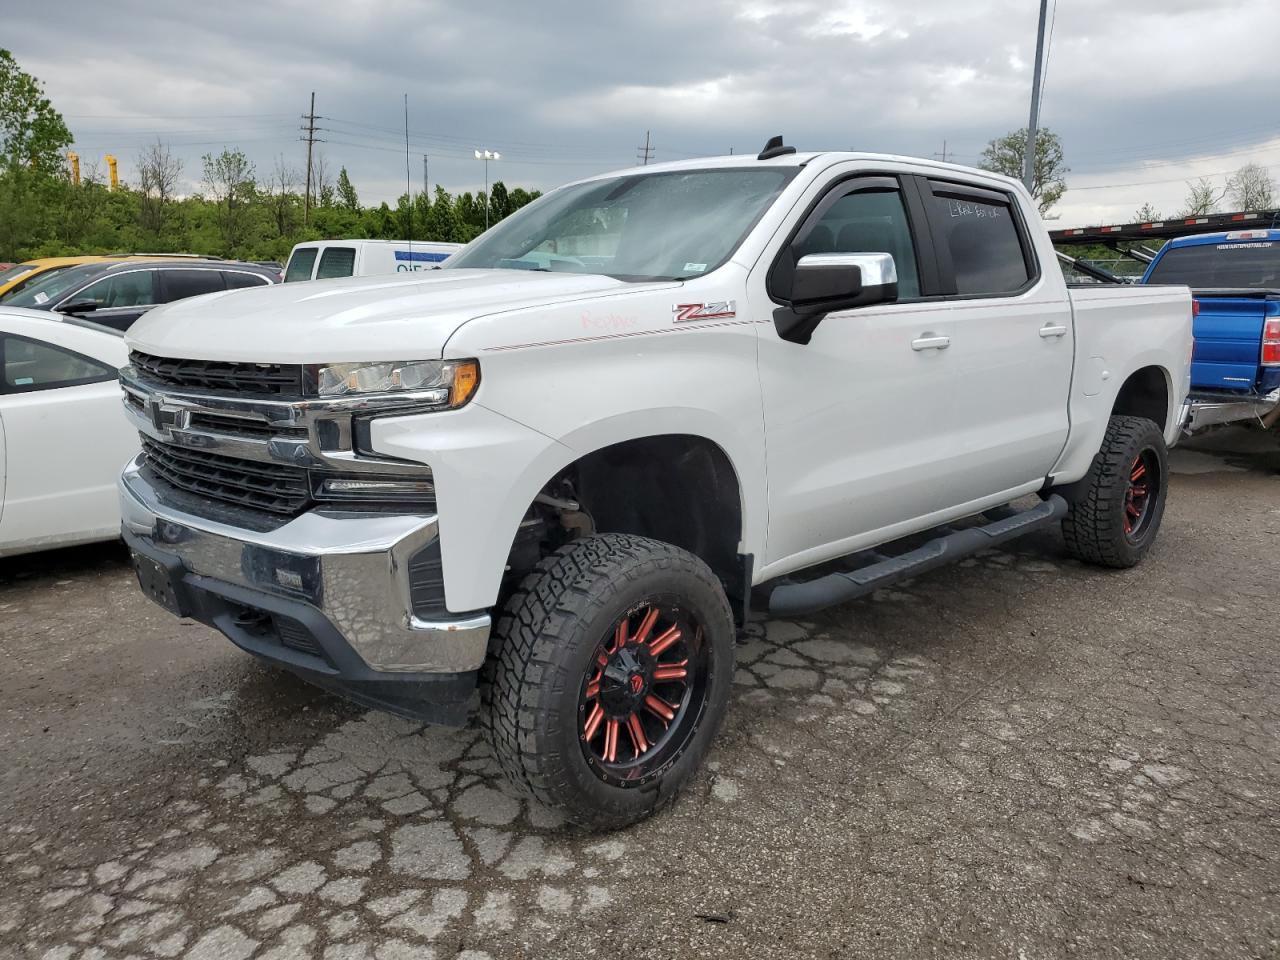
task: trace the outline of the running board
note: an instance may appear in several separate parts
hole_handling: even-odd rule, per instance
[[[923,546],[902,555],[883,559],[851,572],[837,572],[806,582],[780,584],[769,593],[768,612],[774,616],[793,616],[806,614],[860,597],[897,581],[958,560],[972,554],[1026,534],[1060,520],[1068,512],[1068,504],[1059,494],[1053,494],[1036,506],[995,520],[983,526],[961,529],[930,541]]]

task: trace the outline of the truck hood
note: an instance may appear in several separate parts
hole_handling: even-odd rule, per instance
[[[549,306],[613,293],[671,285],[667,283],[627,283],[606,276],[512,270],[455,269],[407,276],[379,276],[290,283],[206,295],[158,307],[145,314],[130,328],[127,339],[131,349],[174,358],[283,363],[302,363],[439,358],[446,340],[462,325],[480,316],[538,306]]]

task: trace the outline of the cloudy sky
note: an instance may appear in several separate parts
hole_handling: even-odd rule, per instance
[[[693,0],[598,3],[449,3],[426,0],[327,0],[161,4],[153,0],[62,0],[18,5],[4,13],[1,44],[44,83],[86,162],[114,152],[128,180],[140,145],[162,137],[184,160],[189,189],[198,181],[201,153],[238,145],[265,177],[280,156],[299,167],[306,159],[298,128],[313,90],[327,165],[347,167],[363,201],[392,200],[405,186],[403,94],[409,94],[410,177],[421,190],[425,152],[431,181],[454,191],[480,188],[484,172],[471,150],[483,146],[503,153],[490,173],[509,185],[546,188],[589,173],[632,165],[649,130],[656,160],[757,150],[775,132],[802,149],[850,149],[933,156],[974,164],[988,139],[1026,124],[1038,5],[1037,0],[829,0],[819,3]],[[1252,160],[1280,175],[1280,59],[1259,55],[1258,42],[1280,36],[1280,5],[1271,0],[1169,0],[1143,5],[1087,0],[1051,0],[1052,29],[1042,120],[1063,137],[1070,189],[1055,211],[1062,226],[1125,220],[1147,200],[1167,216],[1177,211],[1191,176],[1217,178]]]

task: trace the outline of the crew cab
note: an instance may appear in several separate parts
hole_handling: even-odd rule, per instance
[[[1190,426],[1194,429],[1217,423],[1266,417],[1280,401],[1280,229],[1248,229],[1186,236],[1170,240],[1155,254],[1142,279],[1143,284],[1174,284],[1191,286],[1195,300],[1195,348],[1191,367],[1193,404]]]
[[[1106,567],[1134,566],[1156,539],[1167,494],[1166,448],[1178,436],[1189,379],[1191,296],[1184,287],[1128,286],[1068,291],[1031,198],[1017,181],[960,166],[872,153],[799,153],[776,138],[761,153],[641,167],[565,185],[511,215],[433,271],[408,278],[347,278],[219,294],[154,309],[130,329],[131,365],[123,371],[124,404],[144,447],[119,481],[124,532],[144,591],[174,613],[212,624],[243,649],[367,705],[435,722],[463,724],[479,690],[479,718],[501,767],[525,790],[590,828],[615,828],[650,814],[692,776],[728,709],[736,626],[751,617],[804,615],[1059,521],[1069,554]]]

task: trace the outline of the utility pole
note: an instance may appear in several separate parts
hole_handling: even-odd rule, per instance
[[[650,144],[650,131],[647,130],[644,145],[638,148],[637,159],[640,159],[642,165],[647,165],[654,151]]]
[[[944,139],[941,153],[934,152],[933,156],[940,159],[942,162],[946,163],[948,159],[947,141]]]
[[[1023,181],[1028,192],[1033,192],[1035,151],[1040,101],[1040,91],[1042,76],[1042,64],[1045,35],[1048,0],[1041,0],[1039,17],[1029,121],[1024,154]]]
[[[322,118],[315,115],[315,95],[314,90],[310,96],[310,109],[308,114],[302,116],[303,120],[307,121],[307,125],[301,128],[305,135],[299,138],[307,143],[307,156],[306,179],[304,194],[304,225],[308,223],[312,192],[312,171],[313,149],[314,144],[322,141],[315,136],[319,129],[315,126],[315,121]]]
[[[428,156],[425,152],[422,156],[423,162],[423,190],[424,194],[429,196],[428,158]]]

